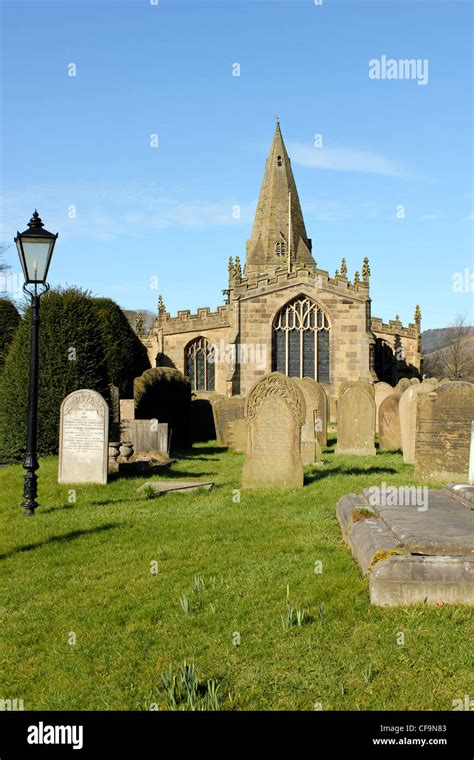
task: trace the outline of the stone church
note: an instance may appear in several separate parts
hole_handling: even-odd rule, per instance
[[[361,263],[361,271],[349,279],[345,258],[333,276],[318,267],[307,232],[290,161],[278,122],[267,160],[251,235],[246,244],[246,258],[243,270],[239,258],[229,260],[227,287],[223,290],[225,303],[212,312],[207,306],[196,311],[183,310],[172,316],[167,312],[161,295],[158,304],[158,315],[150,332],[142,339],[147,348],[152,366],[173,366],[189,376],[196,395],[205,397],[217,394],[224,396],[247,395],[254,383],[267,373],[276,370],[293,377],[311,377],[322,384],[333,401],[337,397],[339,384],[345,381],[376,382],[380,379],[395,385],[400,378],[418,376],[421,370],[420,309],[416,306],[414,322],[404,327],[398,317],[386,323],[371,314],[370,269],[367,257]]]

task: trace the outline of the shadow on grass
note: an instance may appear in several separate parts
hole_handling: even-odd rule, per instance
[[[227,452],[229,448],[223,447],[215,447],[195,445],[192,449],[180,450],[173,451],[173,456],[178,459],[199,459],[208,460],[210,457]],[[204,453],[206,456],[202,456]]]
[[[396,469],[387,467],[380,467],[364,468],[345,466],[341,464],[339,465],[326,468],[319,468],[309,472],[305,473],[305,484],[308,484],[329,477],[339,474],[350,475],[362,475],[385,474],[395,474],[398,472]]]
[[[191,472],[184,470],[177,471],[158,469],[156,470],[151,469],[147,472],[136,473],[116,473],[109,475],[109,482],[113,482],[118,481],[134,479],[143,479],[147,481],[152,480],[167,480],[192,478],[193,480],[210,477],[216,475],[216,472]],[[117,501],[123,501],[123,499],[118,499]]]
[[[94,528],[72,531],[66,534],[58,536],[52,536],[45,540],[35,544],[30,544],[17,547],[10,551],[0,555],[0,560],[6,559],[18,554],[34,550],[50,544],[59,543],[66,543],[86,535],[102,532],[121,527],[121,523],[112,523]]]

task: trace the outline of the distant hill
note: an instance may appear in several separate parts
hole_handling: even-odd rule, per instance
[[[449,343],[449,336],[451,328],[447,327],[448,328],[442,328],[427,330],[422,332],[421,336],[422,352],[424,356],[426,356],[433,352],[445,348]],[[465,327],[466,331],[474,336],[474,327]]]
[[[421,336],[424,374],[432,375],[440,378],[452,374],[446,371],[446,367],[453,369],[454,363],[458,367],[459,373],[466,380],[474,382],[474,327],[464,327],[465,336],[462,340],[462,347],[455,351],[456,358],[455,360],[451,346],[453,333],[453,328],[446,328],[434,329],[423,332]]]

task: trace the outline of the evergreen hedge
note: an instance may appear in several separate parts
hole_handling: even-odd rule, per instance
[[[0,298],[0,372],[1,374],[5,362],[9,347],[12,341],[17,328],[20,322],[20,315],[15,305],[10,300],[6,299]]]
[[[136,378],[134,382],[135,419],[156,419],[160,422],[168,423],[171,436],[171,448],[177,449],[190,447],[191,443],[191,385],[189,379],[176,369],[165,367],[147,369],[141,376]]]
[[[59,435],[59,412],[61,403],[65,396],[77,389],[88,388],[98,391],[108,400],[108,385],[112,383],[123,387],[132,383],[134,376],[142,371],[142,363],[135,369],[133,359],[141,354],[140,348],[132,343],[139,342],[125,318],[121,324],[115,310],[120,308],[106,299],[94,299],[87,293],[74,287],[63,290],[51,290],[41,300],[39,398],[38,409],[38,452],[42,454],[55,453],[58,447]],[[30,306],[25,312],[11,345],[0,380],[0,461],[6,462],[21,459],[24,453],[26,436],[31,312]],[[123,339],[131,350],[126,357],[118,347]],[[110,344],[118,344],[115,351]],[[108,302],[104,307],[103,300]]]
[[[148,356],[146,349],[135,333],[121,308],[112,299],[102,298],[94,298],[94,306],[100,327],[109,382],[119,387],[120,398],[133,398],[133,379],[141,374],[150,367]]]

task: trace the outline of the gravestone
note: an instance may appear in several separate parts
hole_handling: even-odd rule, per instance
[[[134,449],[134,454],[145,454],[146,452],[153,451],[160,453],[168,453],[168,423],[160,423],[155,419],[149,420],[136,420],[130,425],[129,430],[130,439]]]
[[[116,442],[120,440],[120,399],[119,388],[113,384],[109,384],[108,389],[109,389],[110,405],[110,422],[109,433],[111,441]]]
[[[401,395],[405,391],[409,388],[411,384],[410,379],[403,377],[398,382],[395,388],[395,391]]]
[[[379,430],[380,450],[387,451],[397,451],[402,448],[400,422],[399,403],[401,396],[397,393],[393,393],[382,402],[379,411]]]
[[[394,390],[392,386],[385,382],[379,382],[374,385],[375,398],[376,410],[376,432],[380,431],[379,430],[379,412],[380,406],[385,399],[389,396],[393,394]]]
[[[135,417],[135,404],[134,399],[120,399],[120,420],[133,420]]]
[[[338,406],[338,425],[336,454],[347,454],[367,456],[374,456],[376,452],[374,443],[375,439],[375,408],[374,391],[372,395],[367,391],[365,383],[352,383],[344,385],[345,389],[339,399]]]
[[[471,426],[474,419],[474,384],[462,381],[453,381],[436,387],[428,393],[423,394],[418,398],[417,407],[415,461],[415,478],[424,481],[457,482],[467,482],[469,477],[471,448]]]
[[[305,421],[306,410],[303,393],[295,382],[281,373],[273,372],[255,383],[250,392],[246,402],[245,417],[249,427],[247,452],[242,474],[242,488],[267,487],[303,487],[304,473],[301,455],[301,428]]]
[[[239,396],[234,397],[219,399],[212,402],[212,409],[216,433],[217,445],[223,447],[227,446],[226,431],[228,422],[238,419],[244,419],[245,403],[245,397]]]
[[[412,385],[402,394],[399,404],[400,429],[403,457],[405,464],[414,464],[415,460],[416,422],[417,410],[417,403],[418,395],[431,391],[433,386],[424,382],[417,385]]]
[[[227,445],[230,450],[241,452],[245,452],[247,448],[248,429],[246,420],[242,418],[227,423],[226,435]]]
[[[87,389],[82,389],[69,394],[62,402],[60,412],[59,466],[58,473],[58,483],[107,483],[108,451],[109,409],[103,397],[95,391]]]
[[[314,418],[315,422],[314,427],[319,445],[322,448],[327,446],[327,431],[329,415],[329,400],[326,392],[323,386],[319,383],[308,377],[302,379],[303,386],[309,389],[311,394],[314,399],[315,407],[315,411]]]
[[[301,428],[301,456],[303,465],[310,465],[321,461],[321,449],[317,435],[317,428],[322,428],[323,423],[321,417],[322,414],[326,415],[326,397],[322,398],[316,387],[317,383],[309,378],[303,379],[295,379],[295,381],[302,392],[305,400],[305,405],[306,411],[304,423]]]
[[[420,382],[419,378],[415,377],[414,377],[410,379],[410,385],[416,385],[420,383]]]

